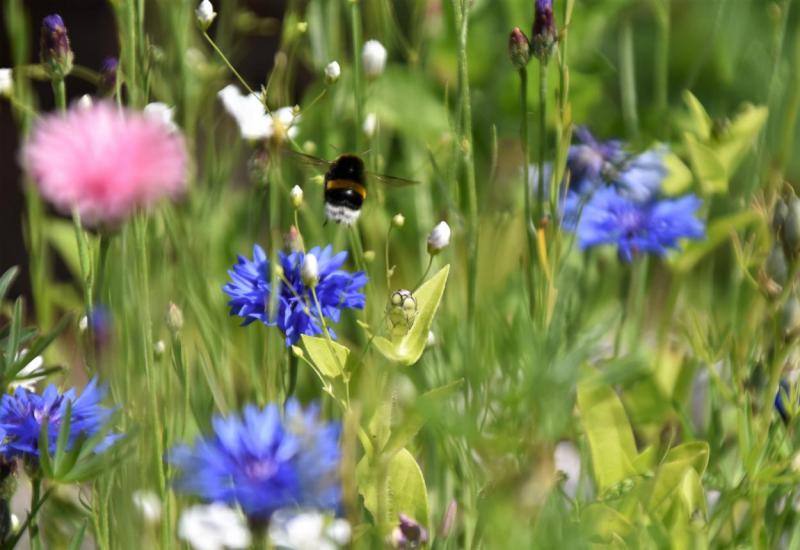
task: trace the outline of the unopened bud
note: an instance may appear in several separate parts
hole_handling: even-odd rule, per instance
[[[455,525],[458,507],[456,499],[452,499],[445,510],[439,530],[439,535],[443,538],[447,538],[452,532]]]
[[[212,3],[208,0],[202,0],[196,9],[195,12],[198,24],[203,31],[208,29],[215,18],[217,14],[214,10]]]
[[[788,204],[788,209],[785,220],[782,237],[786,250],[787,254],[793,257],[800,251],[800,199],[794,196]]]
[[[793,339],[800,334],[800,303],[796,296],[791,296],[784,305],[782,317],[782,326],[784,334],[787,339]]]
[[[372,250],[368,250],[364,252],[363,257],[366,263],[373,263],[376,257],[375,251]]]
[[[292,225],[284,237],[284,244],[287,251],[292,252],[300,252],[304,250],[304,241],[302,235],[299,231],[296,226]]]
[[[765,268],[766,272],[770,279],[781,286],[785,286],[788,276],[788,268],[786,258],[782,246],[777,242],[773,247],[766,261]]]
[[[52,14],[44,18],[42,22],[40,40],[40,53],[41,61],[50,78],[63,78],[71,72],[72,68],[74,55],[71,49],[69,37],[64,23],[60,15]]]
[[[405,220],[404,216],[400,213],[397,213],[392,219],[392,225],[397,228],[400,228],[404,226]]]
[[[173,333],[177,333],[182,329],[184,322],[182,311],[175,303],[170,302],[167,311],[166,323],[169,330]]]
[[[341,73],[341,69],[340,64],[336,61],[332,61],[325,67],[324,72],[325,78],[327,82],[331,84],[336,82],[340,77]]]
[[[159,358],[163,356],[166,350],[166,345],[163,340],[158,340],[154,345],[154,354],[156,358]]]
[[[301,270],[301,276],[304,284],[308,287],[314,288],[319,281],[319,269],[317,257],[312,254],[305,254]]]
[[[297,184],[291,189],[290,194],[291,202],[295,208],[299,208],[303,205],[304,195],[303,190]]]
[[[11,68],[0,68],[0,97],[10,97],[13,93],[13,74]]]
[[[510,34],[508,47],[509,51],[509,55],[512,63],[516,68],[521,69],[527,65],[530,59],[530,44],[528,38],[519,27],[515,27]]]
[[[99,87],[101,92],[106,95],[111,94],[116,90],[117,77],[118,61],[115,57],[107,57],[103,62],[100,69],[101,74]]]
[[[428,238],[427,242],[427,246],[429,254],[434,255],[438,253],[449,245],[451,234],[451,230],[449,226],[446,222],[443,221],[435,226]]]
[[[373,137],[377,129],[377,125],[378,121],[375,113],[368,113],[363,122],[362,128],[365,135],[369,138]]]
[[[782,199],[779,199],[775,204],[773,212],[772,225],[773,232],[777,235],[779,235],[783,228],[788,214],[788,207],[786,202]]]
[[[302,358],[304,357],[304,353],[303,349],[295,345],[291,345],[291,351],[294,356],[298,358]]]
[[[93,105],[93,101],[92,97],[88,94],[84,94],[77,100],[77,104],[79,108],[86,110],[90,109]]]
[[[369,78],[376,78],[383,73],[387,59],[387,52],[383,45],[378,40],[369,40],[363,44],[362,55],[362,62],[364,70],[364,74]]]
[[[547,63],[557,42],[558,38],[553,11],[552,0],[536,0],[535,5],[535,13],[531,41],[531,46],[533,54],[543,63]]]
[[[401,549],[418,548],[424,547],[428,542],[428,532],[426,528],[414,519],[400,512],[398,525],[394,528],[390,536],[390,543],[393,548]]]

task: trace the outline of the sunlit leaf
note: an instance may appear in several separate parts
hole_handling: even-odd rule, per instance
[[[626,479],[638,475],[633,461],[638,456],[632,430],[622,403],[612,388],[596,380],[591,374],[578,383],[577,398],[581,420],[589,443],[596,482],[601,492]]]
[[[729,179],[728,172],[718,156],[718,153],[708,145],[700,141],[694,136],[687,133],[684,137],[687,150],[691,161],[692,167],[700,183],[701,189],[705,195],[726,192],[728,188]]]
[[[433,319],[443,295],[447,280],[450,266],[447,265],[425,283],[414,293],[417,303],[417,313],[414,323],[406,335],[395,341],[391,341],[384,337],[379,336],[375,337],[374,345],[385,357],[404,366],[412,365],[418,361],[424,351],[430,329]]]
[[[757,138],[767,119],[768,109],[762,106],[747,105],[731,122],[729,126],[725,129],[719,141],[719,145],[715,149],[721,162],[725,165],[729,174],[733,174],[736,169]]]
[[[393,525],[397,523],[399,514],[404,513],[429,529],[429,508],[427,490],[423,475],[415,459],[408,450],[402,449],[389,460],[385,467],[383,477],[379,473],[380,467],[372,463],[368,457],[364,457],[357,467],[357,475],[360,494],[363,496],[365,506],[372,515],[378,525],[382,525],[384,529],[382,536],[388,535]],[[387,500],[384,502],[385,518],[379,518],[379,506],[378,499],[381,495]],[[382,491],[378,487],[381,476],[385,484]]]
[[[696,97],[689,91],[685,90],[683,94],[683,98],[689,109],[693,125],[692,130],[701,140],[705,140],[710,139],[712,122],[704,107]]]
[[[691,270],[697,263],[730,238],[732,232],[737,232],[751,225],[763,222],[763,218],[755,211],[749,210],[718,218],[708,225],[704,239],[687,243],[681,253],[674,256],[669,263],[675,271],[685,273]]]
[[[348,348],[334,341],[330,341],[326,338],[303,335],[302,340],[304,346],[311,360],[323,375],[332,378],[339,376],[343,373],[350,352]]]
[[[692,183],[692,175],[691,171],[678,156],[671,152],[664,155],[663,163],[667,170],[667,175],[663,180],[661,189],[665,194],[670,196],[682,194],[688,190]]]

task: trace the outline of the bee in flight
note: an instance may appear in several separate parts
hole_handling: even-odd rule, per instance
[[[332,161],[328,161],[298,152],[291,152],[310,164],[327,167],[324,179],[324,197],[326,218],[337,223],[347,225],[353,225],[359,218],[362,206],[367,196],[367,180],[378,180],[385,184],[393,186],[400,186],[413,185],[420,182],[407,179],[372,173],[366,170],[364,162],[357,154],[342,154]]]

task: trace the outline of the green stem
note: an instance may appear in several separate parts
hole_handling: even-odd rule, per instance
[[[468,24],[468,3],[464,0],[452,0],[458,29],[458,75],[461,115],[458,140],[462,154],[461,160],[465,171],[466,181],[468,220],[467,248],[468,252],[468,301],[467,305],[468,317],[474,320],[477,298],[478,223],[478,210],[473,148],[471,105],[467,56]]]
[[[31,479],[32,489],[30,505],[30,523],[28,529],[29,529],[30,543],[32,550],[40,550],[42,547],[38,521],[38,509],[40,506],[41,482],[41,477],[35,476]]]
[[[361,59],[362,37],[360,4],[360,0],[349,0],[351,8],[352,44],[353,52],[353,86],[355,109],[355,116],[356,132],[355,147],[357,151],[361,150],[362,139],[363,115],[363,81]]]
[[[432,266],[434,255],[429,254],[429,260],[425,271],[417,284],[413,288],[412,294],[415,293],[424,282]]]
[[[541,222],[544,214],[544,189],[545,185],[544,174],[545,161],[547,152],[547,131],[546,127],[547,115],[546,111],[547,103],[547,73],[548,63],[542,59],[539,63],[539,147],[538,180],[534,226]]]
[[[520,85],[520,108],[521,112],[520,133],[521,145],[523,156],[523,183],[524,205],[524,223],[528,247],[528,254],[527,273],[525,278],[529,299],[529,312],[532,317],[535,310],[534,275],[533,267],[535,259],[535,230],[532,217],[532,199],[530,185],[530,164],[527,102],[528,92],[528,80],[527,69],[524,67],[519,69]],[[538,187],[541,188],[541,182]]]
[[[203,36],[232,73],[247,91],[251,94],[256,94],[244,79],[209,35],[206,31],[203,31]]]
[[[654,68],[655,94],[655,104],[659,113],[663,113],[667,110],[669,83],[669,57],[670,19],[669,6],[666,0],[658,3],[656,7],[656,13],[658,33],[658,38],[655,44],[655,59]]]
[[[52,85],[56,106],[58,110],[62,111],[66,111],[66,93],[65,82],[63,77],[54,77],[52,81]]]
[[[633,28],[629,17],[625,17],[619,37],[620,87],[621,88],[623,117],[628,135],[633,138],[638,137],[638,127],[637,104],[635,81]]]

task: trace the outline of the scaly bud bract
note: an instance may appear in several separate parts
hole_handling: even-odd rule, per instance
[[[521,69],[527,65],[530,59],[530,44],[528,38],[519,27],[515,27],[510,34],[508,48],[511,61],[516,68]]]
[[[45,17],[42,21],[40,40],[40,57],[46,71],[51,79],[62,79],[72,71],[74,53],[72,52],[66,27],[60,15],[53,14]]]

